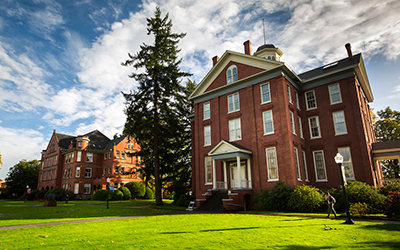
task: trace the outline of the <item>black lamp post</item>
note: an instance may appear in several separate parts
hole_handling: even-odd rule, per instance
[[[107,180],[107,204],[106,209],[109,209],[109,197],[108,199],[109,193],[109,186],[110,178],[107,178],[106,182]]]
[[[338,154],[334,157],[335,161],[339,166],[342,183],[344,198],[345,198],[345,202],[347,218],[344,224],[354,224],[354,222],[351,218],[350,212],[349,209],[349,204],[347,195],[346,190],[344,183],[343,171],[342,169],[343,157],[340,153],[336,153]]]

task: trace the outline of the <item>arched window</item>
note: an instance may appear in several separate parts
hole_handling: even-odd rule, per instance
[[[229,84],[234,82],[238,80],[237,71],[237,67],[234,65],[233,65],[229,67],[227,71],[227,83]]]

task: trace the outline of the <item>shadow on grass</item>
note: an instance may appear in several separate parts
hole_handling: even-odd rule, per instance
[[[226,231],[241,230],[245,230],[258,229],[262,227],[247,227],[245,228],[231,228],[217,229],[213,229],[201,230],[198,232],[219,232]],[[180,234],[189,233],[189,231],[185,231],[187,232],[160,232],[160,234]],[[191,230],[190,232],[192,232]]]
[[[399,249],[400,243],[400,241],[371,241],[367,242],[362,242],[355,244],[352,248],[358,249],[356,248],[374,249],[380,249],[378,248],[387,249]]]
[[[383,223],[385,224],[379,224],[367,225],[363,226],[364,229],[371,230],[377,230],[394,231],[399,232],[400,230],[400,225],[394,224],[389,224]]]
[[[276,248],[277,249],[286,249],[293,250],[291,249],[302,250],[306,250],[323,249],[333,249],[338,247],[328,246],[323,246],[325,247],[317,246],[312,246],[296,245],[286,245],[288,246],[284,246]]]

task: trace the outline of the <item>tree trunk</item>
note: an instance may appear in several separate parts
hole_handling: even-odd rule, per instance
[[[161,193],[161,188],[159,163],[158,144],[159,135],[158,112],[158,84],[156,81],[154,91],[155,91],[154,100],[154,152],[154,166],[155,186],[155,191],[156,205],[163,205],[163,203]]]

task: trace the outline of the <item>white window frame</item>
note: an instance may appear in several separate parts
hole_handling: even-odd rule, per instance
[[[93,153],[89,152],[85,153],[87,154],[86,157],[86,162],[93,162]]]
[[[212,142],[211,141],[211,127],[209,124],[208,126],[204,126],[204,146],[210,146]]]
[[[116,151],[116,159],[120,159],[120,151]]]
[[[267,110],[269,111],[266,111],[262,113],[263,117],[263,123],[264,131],[264,135],[274,134],[274,130],[273,115],[272,110]],[[272,131],[267,131],[267,127],[266,125],[267,123],[272,125]],[[270,115],[271,120],[267,120],[267,117],[266,117],[269,113]]]
[[[306,154],[304,150],[302,150],[302,154],[304,167],[305,175],[305,181],[308,182],[309,182],[308,172],[307,169]]]
[[[206,120],[211,118],[210,106],[210,102],[206,102],[208,103],[204,103],[203,106],[203,120]]]
[[[91,188],[91,183],[84,183],[84,194],[90,194]]]
[[[298,148],[296,147],[294,147],[295,160],[295,164],[297,171],[297,180],[299,181],[303,180],[301,178],[301,173],[299,161]]]
[[[80,168],[82,167],[78,166],[77,165],[76,170],[75,177],[78,178],[80,178]]]
[[[213,168],[213,162],[212,157],[208,156],[206,157],[205,158],[205,184],[207,185],[211,185],[213,180],[213,172],[212,174]],[[209,166],[208,164],[209,162]],[[208,176],[209,175],[211,176]]]
[[[236,118],[236,119],[229,120],[228,124],[229,126],[229,137],[230,141],[235,141],[242,140],[241,124],[241,120],[240,118]]]
[[[83,151],[77,151],[77,162],[81,162],[82,152]]]
[[[298,116],[299,130],[300,138],[303,139],[304,139],[304,137],[302,125],[302,120],[300,116]]]
[[[278,181],[279,179],[278,163],[277,159],[276,148],[274,147],[269,147],[271,148],[266,148],[266,160],[267,166],[268,182],[273,181]],[[276,178],[271,178],[270,174],[271,166],[271,162],[275,164],[276,172]],[[269,159],[268,155],[268,151],[273,149],[274,159]],[[275,160],[273,161],[269,162],[271,161],[269,160]]]
[[[271,96],[270,85],[269,83],[265,83],[265,84],[260,85],[261,100],[261,104],[267,103],[271,102]],[[263,87],[266,86],[267,86],[267,91],[265,92],[263,92]],[[264,95],[266,98],[266,100],[264,100]]]
[[[350,147],[341,147],[337,149],[339,150],[338,151],[343,157],[343,161],[342,166],[344,169],[345,170],[344,173],[346,177],[346,180],[355,180],[354,168],[353,167],[351,153]],[[347,150],[348,150],[348,152],[344,152]]]
[[[315,92],[314,90],[310,90],[310,91],[305,92],[306,108],[308,110],[317,109],[317,104]],[[308,97],[307,99],[307,94],[309,93],[313,93],[313,102],[315,103],[315,107],[310,107]]]
[[[295,92],[295,100],[297,109],[300,110],[299,97],[298,93],[295,89],[294,94]]]
[[[334,83],[336,84],[332,84],[328,86],[329,93],[330,99],[330,103],[331,105],[335,104],[342,103],[342,99],[341,94],[340,87],[339,83]],[[339,97],[339,101],[333,102],[332,97],[332,95],[336,95],[337,94]],[[332,93],[331,87],[334,87],[332,86],[337,86],[338,88],[337,87],[338,92],[337,93]]]
[[[85,178],[92,178],[92,168],[90,167],[85,167]]]
[[[227,69],[226,74],[227,84],[230,84],[236,82],[238,79],[238,71],[236,65],[233,65],[231,66]]]
[[[104,156],[104,160],[108,159],[107,158],[107,153],[105,153]]]
[[[315,174],[316,182],[324,182],[328,181],[327,179],[326,166],[324,158],[324,151],[322,150],[315,150],[317,151],[313,151],[313,156],[314,164]],[[322,157],[323,169],[323,173],[325,176],[325,178],[319,178],[316,155],[318,153],[320,153]],[[322,175],[321,177],[323,177]]]
[[[343,110],[341,111],[333,112],[332,115],[335,131],[335,135],[342,135],[347,134],[347,128],[345,118],[344,112]],[[339,124],[343,124],[344,127],[344,131],[338,132],[338,126]],[[335,114],[340,114],[340,113],[342,114],[340,118],[344,119],[342,120],[344,121],[339,121],[336,119],[340,117],[335,116]]]
[[[239,93],[235,93],[231,95],[230,94],[227,98],[228,106],[228,113],[230,113],[235,112],[240,110],[240,102]],[[237,103],[235,97],[237,96]],[[232,104],[232,110],[230,107]],[[230,101],[230,97],[231,99],[233,101]]]
[[[79,182],[75,182],[74,185],[74,194],[78,194],[79,192]]]
[[[287,83],[287,90],[288,100],[290,104],[293,104],[291,93],[291,89],[290,84]]]
[[[318,116],[308,117],[309,125],[310,135],[310,139],[315,139],[323,137],[321,135],[320,125],[319,122],[319,118]],[[318,130],[318,136],[313,136],[313,128],[317,128]],[[316,125],[317,125],[316,127],[312,127],[312,124],[311,120],[314,119],[316,120]]]
[[[292,134],[296,135],[295,124],[294,114],[291,110],[290,112],[290,118],[291,124]]]

